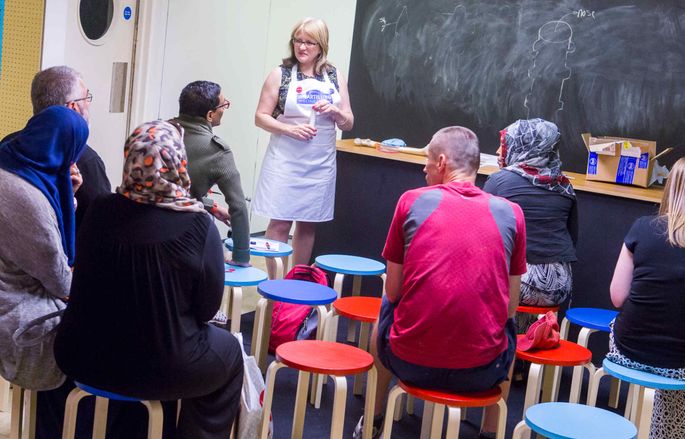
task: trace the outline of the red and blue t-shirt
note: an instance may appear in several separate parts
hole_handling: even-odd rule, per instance
[[[386,260],[403,265],[403,279],[402,290],[394,312],[394,322],[390,332],[390,345],[394,354],[407,362],[428,367],[459,369],[475,367],[488,364],[507,348],[507,340],[504,329],[508,314],[509,292],[509,275],[520,275],[526,272],[525,255],[525,224],[522,211],[519,206],[502,198],[490,195],[470,183],[454,182],[407,191],[399,199],[382,255]]]

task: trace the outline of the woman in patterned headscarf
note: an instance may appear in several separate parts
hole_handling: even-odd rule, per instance
[[[55,354],[59,365],[66,374],[77,381],[113,392],[149,400],[183,400],[177,431],[179,438],[226,438],[238,410],[243,371],[241,348],[237,340],[229,333],[206,323],[219,308],[223,292],[224,267],[222,246],[219,234],[202,205],[190,196],[185,150],[180,129],[168,122],[157,121],[140,125],[126,141],[123,180],[116,193],[95,201],[81,226],[77,242],[77,255],[70,300],[55,342]]]
[[[498,152],[501,171],[490,176],[485,185],[484,190],[494,195],[502,196],[518,204],[523,209],[526,223],[527,240],[527,273],[522,276],[520,304],[544,306],[558,305],[568,299],[571,292],[572,280],[570,263],[576,261],[575,249],[577,238],[577,210],[575,193],[571,184],[561,171],[561,163],[558,150],[559,132],[555,124],[538,118],[529,120],[518,120],[500,132],[500,148]]]

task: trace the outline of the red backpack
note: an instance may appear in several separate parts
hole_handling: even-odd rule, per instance
[[[270,340],[269,343],[269,352],[273,353],[278,346],[286,342],[314,338],[318,323],[318,315],[315,309],[307,305],[294,304],[275,301],[273,309]],[[285,279],[294,279],[318,283],[322,285],[328,286],[328,281],[325,273],[317,267],[300,264],[295,266],[286,274]]]

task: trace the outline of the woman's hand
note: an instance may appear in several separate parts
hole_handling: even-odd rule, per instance
[[[78,189],[79,189],[83,182],[83,179],[81,174],[76,164],[75,163],[71,165],[70,170],[70,175],[72,186],[73,193],[76,193]]]
[[[309,124],[301,124],[297,125],[288,126],[287,130],[285,134],[292,138],[303,141],[307,141],[312,139],[316,134],[317,131],[315,127]]]
[[[336,106],[331,103],[327,100],[318,100],[312,107],[313,110],[322,115],[328,115],[336,121],[336,123],[340,120],[341,114],[341,110]]]

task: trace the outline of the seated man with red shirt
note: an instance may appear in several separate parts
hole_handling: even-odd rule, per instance
[[[388,388],[393,375],[404,382],[418,387],[453,392],[470,392],[490,389],[506,379],[515,354],[516,333],[512,318],[519,302],[520,275],[525,273],[525,227],[523,214],[518,205],[484,192],[474,185],[480,159],[478,140],[474,132],[462,127],[446,127],[437,132],[428,146],[428,158],[424,169],[428,186],[408,191],[399,198],[383,252],[387,265],[386,293],[378,322],[374,329],[371,349],[378,373],[374,426],[374,437],[379,436]],[[354,437],[361,436],[363,418],[357,426]]]

